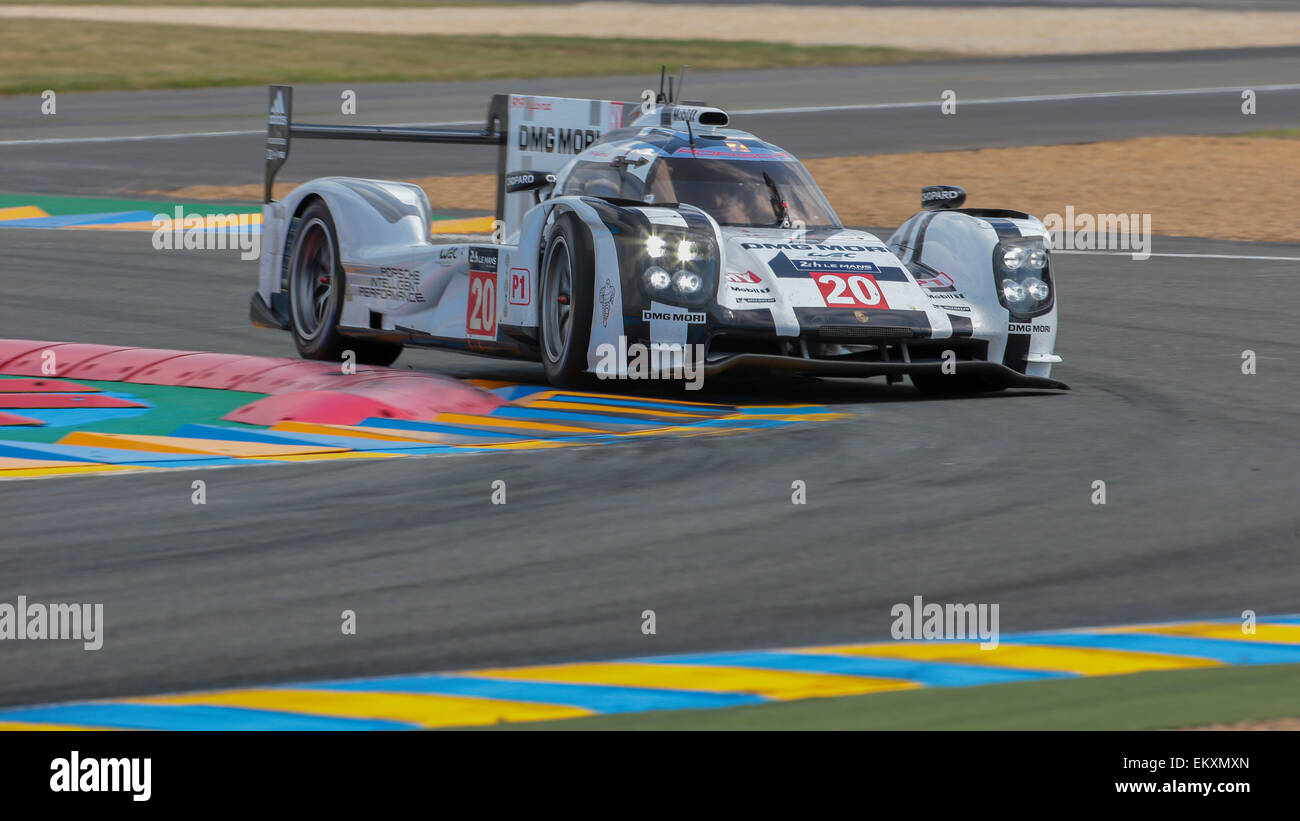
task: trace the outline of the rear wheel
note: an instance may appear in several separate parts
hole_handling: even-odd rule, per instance
[[[289,302],[290,328],[299,354],[305,359],[339,361],[348,350],[354,352],[357,363],[382,366],[390,365],[401,353],[402,345],[345,337],[338,329],[346,283],[339,256],[336,229],[329,210],[323,201],[315,201],[300,216],[289,258]]]
[[[587,353],[592,321],[594,265],[588,234],[573,215],[567,213],[557,216],[543,261],[539,307],[541,314],[541,358],[548,381],[562,387],[576,386],[586,381]]]

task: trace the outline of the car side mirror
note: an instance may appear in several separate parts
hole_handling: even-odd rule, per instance
[[[943,210],[959,208],[965,202],[967,195],[966,191],[959,186],[945,185],[933,185],[922,188],[921,205],[924,210]]]
[[[518,171],[507,174],[505,180],[505,189],[507,193],[513,193],[539,190],[555,183],[556,179],[554,174],[531,171]]]

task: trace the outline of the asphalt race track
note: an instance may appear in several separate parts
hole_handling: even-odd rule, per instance
[[[870,67],[688,73],[683,99],[701,99],[733,111],[734,122],[804,157],[1078,142],[1164,134],[1228,133],[1293,126],[1300,107],[1300,47],[1159,54],[981,60]],[[41,116],[38,97],[0,99],[0,156],[5,166],[0,190],[95,196],[200,185],[261,183],[267,97],[262,88],[59,95],[57,117]],[[339,114],[339,86],[302,86],[295,88],[294,119],[301,122],[354,123],[482,123],[491,94],[502,91],[607,99],[633,99],[657,77],[613,77],[455,83],[357,84],[358,114],[352,119]],[[384,178],[495,172],[495,152],[472,146],[365,145],[325,141],[297,141],[279,179],[289,181],[343,173]],[[1241,115],[1241,88],[1257,89],[1259,110],[1251,118]],[[939,110],[940,94],[949,88],[957,94],[957,114],[945,117]],[[788,109],[820,109],[791,115]]]
[[[1004,632],[1296,610],[1300,516],[1295,505],[1300,386],[1293,328],[1300,246],[1156,237],[1152,259],[1076,254],[1056,257],[1061,306],[1058,377],[1074,388],[1067,394],[1012,392],[976,399],[927,400],[906,385],[830,380],[707,384],[701,400],[824,403],[852,418],[776,432],[553,451],[207,471],[207,506],[190,504],[192,472],[0,482],[0,600],[95,601],[105,604],[105,650],[89,654],[71,642],[20,642],[6,649],[0,704],[9,705],[298,680],[887,638],[894,602],[999,602]],[[289,336],[250,327],[245,317],[256,268],[233,253],[155,253],[146,234],[8,229],[0,233],[1,336],[293,356]],[[229,177],[235,145],[216,151],[221,139],[0,146],[6,189],[82,194],[144,178],[167,188],[207,175]],[[1238,78],[1229,59],[1183,57],[1183,88],[1292,81],[1298,53],[1280,50]],[[463,376],[539,381],[539,366],[408,350],[398,364]],[[1149,98],[1108,98],[1113,102],[1084,116],[1092,137],[1157,132]],[[994,116],[983,131],[917,138],[916,148],[1060,140]],[[110,128],[133,134],[185,132],[163,114],[140,123],[123,114],[118,124],[83,124],[79,138]],[[1067,88],[1029,82],[988,97],[1114,90],[1114,82],[1076,80]],[[792,114],[770,114],[767,131],[797,136],[804,128]],[[872,114],[880,132],[907,139],[895,118],[903,109]],[[805,144],[843,153],[845,136],[804,134]],[[838,104],[782,94],[765,107]],[[339,614],[356,610],[359,635],[340,636]],[[1203,128],[1169,127],[1174,131],[1227,130],[1202,104]],[[507,481],[508,504],[490,505],[491,482]],[[640,613],[656,610],[658,634],[642,636]],[[256,129],[257,111],[214,130]],[[1053,121],[1056,111],[1021,102],[1018,112]],[[807,505],[790,504],[794,480],[807,482]],[[1242,374],[1242,351],[1258,355],[1258,374]],[[1091,504],[1095,480],[1107,482],[1107,505]],[[1295,126],[1295,97],[1276,122]],[[115,95],[149,105],[163,94]],[[585,94],[595,81],[579,81],[568,93]],[[844,94],[839,104],[873,99]]]

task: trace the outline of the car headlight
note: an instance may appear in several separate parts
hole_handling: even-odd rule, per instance
[[[668,288],[672,281],[670,274],[663,267],[653,266],[645,271],[645,282],[648,290],[652,292],[659,292]]]
[[[993,265],[997,295],[1000,302],[1016,318],[1025,319],[1051,311],[1054,298],[1050,267],[1050,252],[1042,238],[1036,237],[1003,238],[996,246],[993,255]]]
[[[1029,298],[1041,302],[1047,300],[1050,295],[1050,287],[1043,280],[1032,277],[1027,279],[1023,283],[1023,287]]]
[[[1006,302],[1014,304],[1023,304],[1027,297],[1027,290],[1024,284],[1011,279],[1002,279],[1002,296]]]
[[[639,260],[642,289],[647,298],[685,305],[700,305],[716,294],[718,280],[719,252],[715,239],[711,234],[659,225],[654,227],[654,233],[646,235],[643,241],[643,254]]]
[[[1028,254],[1027,250],[1021,246],[1011,246],[1004,249],[1002,255],[1002,264],[1004,269],[1008,271],[1014,271],[1019,269],[1025,261]]]
[[[673,286],[675,291],[683,297],[692,297],[699,293],[703,285],[703,279],[699,274],[684,269],[676,271],[673,277]]]

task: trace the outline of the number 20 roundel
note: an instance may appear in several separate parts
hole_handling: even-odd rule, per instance
[[[868,274],[818,271],[811,271],[810,274],[817,284],[827,307],[888,309],[890,307],[874,277]]]
[[[469,273],[467,296],[466,336],[471,339],[496,339],[497,331],[498,282],[497,277],[499,254],[497,249],[470,246],[467,256]]]
[[[469,276],[466,333],[469,338],[496,339],[497,276],[495,272],[470,271]]]

